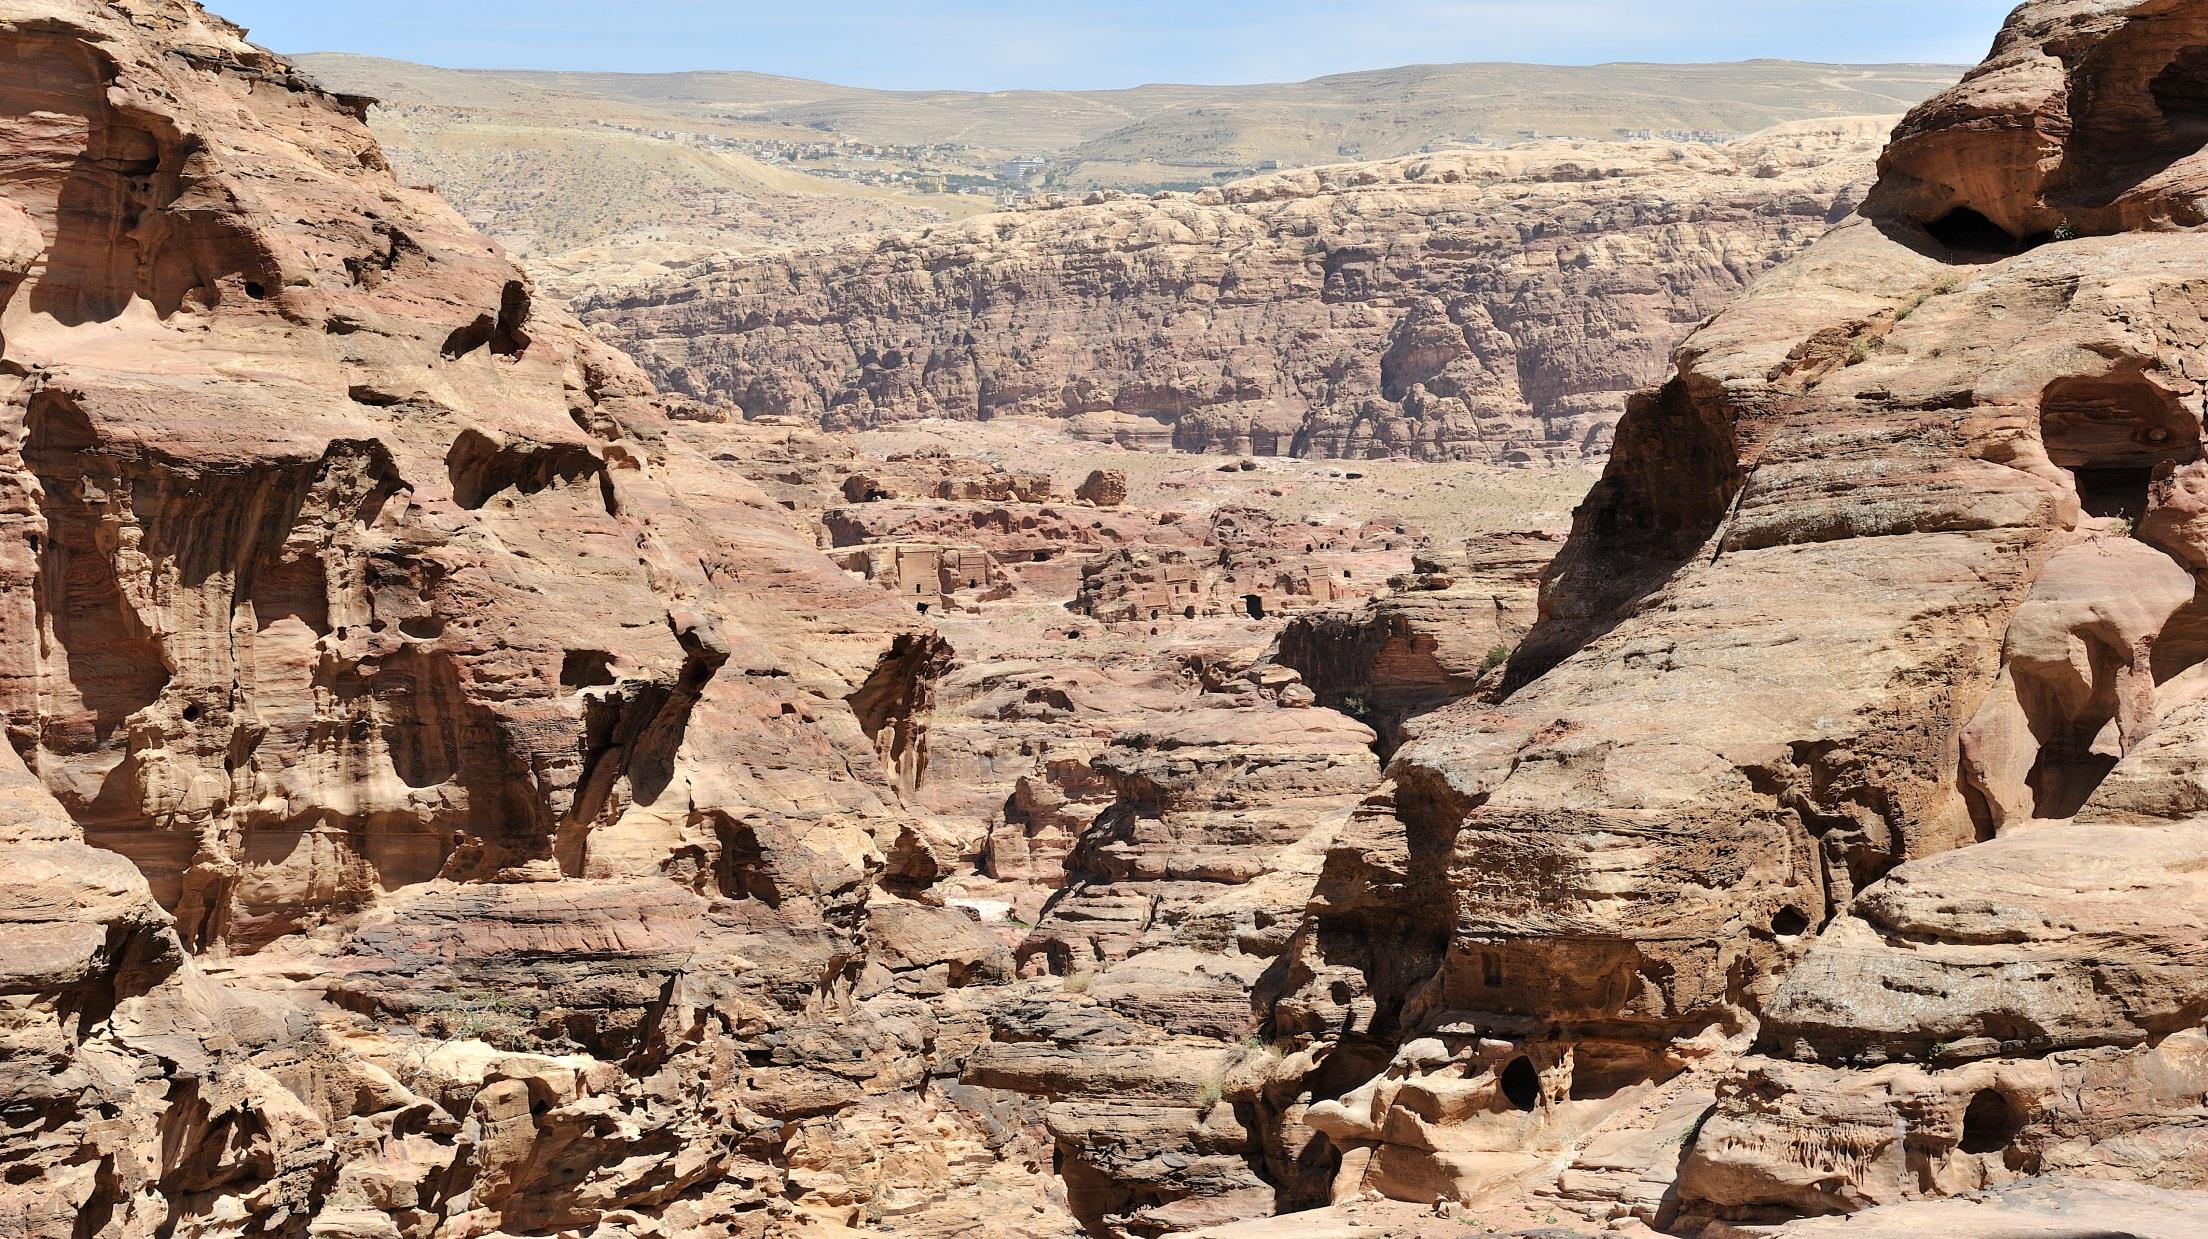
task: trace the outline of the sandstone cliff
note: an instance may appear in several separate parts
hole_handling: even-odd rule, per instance
[[[1771,265],[1796,253],[1852,208],[1885,124],[1867,121],[1800,122],[1727,145],[1551,143],[1283,173],[1186,196],[1122,197],[986,217],[926,232],[682,271],[652,293],[586,301],[584,318],[631,352],[665,388],[741,407],[748,416],[795,415],[836,430],[928,417],[980,419],[1022,414],[1072,418],[1085,434],[1141,446],[1272,455],[1393,456],[1516,463],[1601,456],[1625,393],[1658,377],[1677,340]]]
[[[1008,960],[1004,947],[957,937],[967,918],[874,889],[904,820],[941,639],[833,566],[724,460],[714,426],[671,422],[636,369],[536,296],[522,272],[442,205],[394,183],[352,100],[326,95],[186,0],[5,0],[0,13],[0,585],[0,839],[7,888],[0,905],[0,1235],[39,1236],[759,1233],[807,1218],[901,1209],[1021,1156],[1021,1120],[928,1086],[936,1053],[978,1036],[953,999],[925,1009],[896,992],[897,971],[929,966],[892,942],[944,940],[963,981]]]
[[[1511,663],[1502,692],[1426,715],[1330,856],[1272,1023],[1320,1067],[1285,1088],[1340,1155],[1334,1190],[1420,1201],[1522,1199],[1618,1222],[1768,1221],[1922,1201],[2063,1173],[2184,1189],[2208,1182],[2208,1035],[2200,923],[2201,567],[2203,317],[2198,293],[2208,4],[2156,1],[2025,5],[1985,66],[1902,124],[1866,208],[1689,339],[1669,380],[1630,405],[1609,465],[1545,584],[1541,619]],[[1971,1225],[1968,1209],[1902,1215]]]

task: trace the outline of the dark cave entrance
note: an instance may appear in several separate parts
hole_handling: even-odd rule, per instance
[[[1499,1078],[1500,1092],[1513,1109],[1523,1112],[1530,1112],[1536,1109],[1542,1094],[1540,1075],[1527,1056],[1520,1056],[1511,1061],[1502,1071]]]
[[[2091,752],[2091,736],[2081,736],[2081,729],[2046,746],[2028,776],[2027,784],[2033,795],[2035,817],[2053,820],[2071,818],[2079,812],[2120,760],[2119,755]]]
[[[597,650],[569,650],[564,653],[559,681],[563,687],[575,690],[609,686],[617,682],[612,668],[613,656],[610,652]]]
[[[2005,1095],[1995,1089],[1983,1089],[1974,1096],[1965,1113],[1960,1148],[1964,1153],[1975,1154],[1999,1153],[2012,1145],[2021,1132],[2023,1124],[2014,1106]]]
[[[1967,206],[1958,206],[1940,218],[1925,225],[1927,232],[1944,247],[1959,253],[1996,254],[2005,255],[2016,253],[2021,247],[2018,238],[1982,213]]]
[[[1262,620],[1266,618],[1266,610],[1262,597],[1255,594],[1243,596],[1243,604],[1249,618],[1255,620]]]
[[[2145,515],[2154,473],[2154,467],[2129,466],[2125,467],[2082,467],[2071,470],[2082,507],[2086,515],[2097,518],[2119,517],[2135,524]]]
[[[2149,84],[2149,93],[2169,128],[2173,145],[2197,147],[2208,140],[2208,46],[2183,49]]]

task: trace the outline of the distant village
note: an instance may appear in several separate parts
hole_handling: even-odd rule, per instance
[[[1683,143],[1721,145],[1738,140],[1745,135],[1702,129],[1653,129],[1618,130],[1620,137],[1628,141],[1645,141],[1660,140]]]
[[[826,131],[817,139],[745,138],[600,122],[602,128],[702,149],[731,152],[769,164],[788,167],[810,175],[905,192],[928,194],[966,194],[989,198],[1003,206],[1015,205],[1042,192],[1081,186],[1059,185],[1053,161],[1039,155],[1002,159],[966,143],[886,144],[863,141]],[[1155,189],[1188,190],[1281,169],[1280,160],[1270,159],[1230,168],[1190,163],[1190,178],[1158,184]],[[1717,145],[1737,140],[1742,135],[1703,129],[1642,129],[1616,131],[1624,141],[1662,141]],[[1444,149],[1496,145],[1555,137],[1527,129],[1500,143],[1474,136],[1425,143],[1418,153],[1433,153]],[[1361,146],[1345,143],[1334,152],[1339,160],[1367,159]],[[735,124],[749,119],[740,115],[717,115],[712,118]]]

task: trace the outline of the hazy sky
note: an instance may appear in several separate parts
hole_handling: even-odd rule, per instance
[[[451,66],[666,71],[709,68],[745,69],[866,86],[897,88],[1098,88],[1162,81],[1215,83],[1296,80],[1328,73],[1412,63],[1493,60],[1583,64],[1608,60],[1703,61],[1767,56],[1826,61],[1975,61],[1983,56],[2012,0],[373,0],[212,0],[210,7],[251,28],[257,41],[283,52],[352,51]]]

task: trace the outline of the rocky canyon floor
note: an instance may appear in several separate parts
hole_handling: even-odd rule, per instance
[[[692,1239],[841,1235],[1261,1239],[1391,1236],[2188,1239],[2208,1230],[2208,602],[2208,364],[2208,2],[2039,0],[2016,11],[1985,64],[1899,122],[1803,121],[1726,143],[1566,142],[1297,170],[1188,194],[1116,195],[710,265],[696,279],[585,297],[586,325],[495,241],[392,169],[359,96],[334,94],[189,0],[0,0],[0,1010],[0,1239]]]

